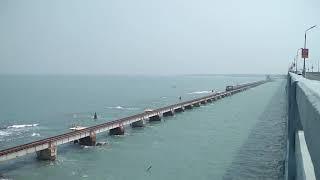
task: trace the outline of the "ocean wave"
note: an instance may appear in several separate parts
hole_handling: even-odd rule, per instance
[[[7,136],[11,134],[11,133],[3,131],[0,131],[0,136]]]
[[[12,179],[1,177],[0,176],[0,180],[12,180]],[[1,175],[1,174],[0,173],[0,175]]]
[[[32,137],[36,136],[40,137],[40,134],[38,133],[32,133],[31,137],[32,135]]]
[[[7,127],[7,129],[18,128],[32,127],[38,126],[38,124],[24,124],[20,125],[12,125]]]
[[[113,109],[126,110],[137,110],[140,108],[129,107],[115,106],[113,107],[105,107],[108,109]]]
[[[213,92],[211,91],[193,91],[195,92],[186,93],[189,94],[207,94]]]

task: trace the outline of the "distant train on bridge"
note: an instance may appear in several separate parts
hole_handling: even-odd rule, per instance
[[[226,91],[230,91],[239,89],[250,86],[257,84],[261,84],[262,81],[254,81],[256,82],[249,83],[245,83],[236,85],[232,85],[226,86]]]

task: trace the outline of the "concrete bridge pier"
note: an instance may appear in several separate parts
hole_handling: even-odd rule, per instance
[[[149,120],[150,122],[155,121],[161,121],[161,116],[159,115],[156,115],[149,117]]]
[[[143,119],[140,120],[132,123],[131,126],[135,128],[136,127],[144,127],[146,123],[147,122]]]
[[[208,101],[204,100],[200,102],[202,104],[206,104],[207,102]]]
[[[174,108],[174,112],[179,113],[179,112],[183,112],[184,111],[184,107],[182,106],[180,107],[179,107],[175,109]]]
[[[207,99],[207,103],[212,103],[212,99]]]
[[[37,159],[40,160],[45,160],[54,161],[56,159],[57,153],[57,147],[51,144],[50,143],[49,148],[42,150],[36,152],[37,156]]]
[[[163,113],[163,117],[173,116],[174,115],[174,111],[173,110],[169,110],[169,111]]]
[[[91,135],[80,139],[78,140],[80,141],[78,141],[80,145],[89,146],[95,146],[96,144],[96,133],[92,132],[89,134]]]
[[[186,109],[192,109],[193,107],[194,106],[190,104],[183,107]]]
[[[194,103],[193,106],[196,107],[200,107],[200,103]]]
[[[120,126],[113,129],[110,129],[109,131],[109,135],[124,135],[124,127],[122,126]]]

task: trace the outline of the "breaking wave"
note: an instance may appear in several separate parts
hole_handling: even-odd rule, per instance
[[[39,125],[37,124],[23,124],[21,125],[12,125],[7,127],[7,129],[18,128],[32,127],[35,127]]]
[[[113,107],[105,107],[108,109],[113,109],[126,110],[137,110],[140,108],[129,107],[115,106]]]
[[[210,91],[193,91],[195,92],[186,93],[189,94],[207,94],[212,92]]]
[[[11,133],[3,131],[0,131],[0,136],[7,136],[11,134]]]
[[[31,137],[32,135],[32,137],[36,136],[40,137],[40,134],[38,133],[32,133]]]

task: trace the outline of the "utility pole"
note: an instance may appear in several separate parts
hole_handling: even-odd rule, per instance
[[[305,31],[304,40],[304,50],[306,50],[306,46],[307,36],[307,32],[313,28],[314,28],[317,26],[315,25],[309,28]],[[305,78],[306,74],[306,70],[305,61],[306,57],[303,57],[304,61],[303,66],[303,75]]]

